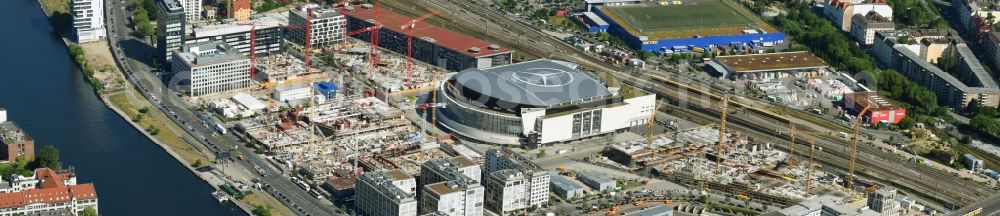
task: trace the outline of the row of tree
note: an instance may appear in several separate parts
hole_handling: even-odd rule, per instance
[[[150,22],[151,20],[155,20],[156,16],[150,16],[150,12],[155,12],[157,8],[155,0],[131,0],[132,5],[136,7],[132,15],[134,24],[138,33],[145,37],[150,38],[154,38],[156,33],[156,28]]]
[[[936,95],[928,89],[910,80],[895,70],[881,70],[877,68],[874,59],[858,45],[852,41],[829,21],[812,10],[807,3],[799,1],[784,1],[788,9],[788,14],[771,19],[772,23],[779,27],[798,44],[792,44],[789,50],[807,50],[824,60],[830,65],[853,74],[864,72],[872,73],[878,83],[864,83],[870,87],[877,87],[878,91],[888,97],[898,100],[902,105],[915,109],[911,114],[941,117],[947,116],[947,109],[938,105]]]

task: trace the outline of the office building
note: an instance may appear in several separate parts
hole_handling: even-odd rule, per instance
[[[422,164],[421,167],[420,184],[425,185],[455,179],[457,175],[462,175],[468,177],[477,182],[481,181],[481,166],[467,157],[463,156],[457,156],[459,157],[447,158],[438,158],[429,160]]]
[[[98,210],[98,198],[93,184],[89,183],[78,184],[75,174],[70,171],[62,171],[58,172],[48,168],[35,169],[32,176],[28,177],[14,174],[9,181],[0,181],[0,215],[75,215],[89,207]]]
[[[511,215],[528,207],[525,195],[529,193],[528,189],[530,186],[529,179],[526,179],[523,173],[515,169],[504,169],[487,174],[483,184],[486,190],[484,205],[486,210],[498,215]]]
[[[346,23],[345,16],[339,12],[331,9],[323,8],[316,4],[303,4],[288,11],[289,25],[296,28],[289,28],[289,40],[304,47],[307,37],[310,42],[310,47],[317,48],[340,44],[344,42],[346,33],[345,31]]]
[[[77,43],[83,43],[97,41],[106,37],[106,31],[104,25],[104,0],[71,0],[70,10],[73,21],[73,30],[74,28]]]
[[[185,25],[186,23],[184,10],[179,0],[164,0],[157,3],[158,9],[156,13],[157,19],[157,30],[156,34],[157,38],[156,48],[157,48],[158,61],[166,67],[171,66],[170,62],[173,58],[172,51],[179,49],[184,43]]]
[[[31,160],[34,156],[34,140],[18,126],[15,122],[7,120],[7,111],[0,107],[0,145],[0,160],[11,162],[19,160]]]
[[[251,47],[253,45],[257,56],[259,57],[281,52],[284,46],[283,34],[280,21],[274,18],[265,16],[251,21],[258,25],[242,25],[237,22],[227,22],[219,24],[203,25],[194,25],[191,37],[185,39],[185,44],[199,43],[210,41],[223,41],[239,51],[243,54],[249,56]],[[253,31],[255,44],[251,43],[251,31]]]
[[[479,182],[463,175],[461,176],[456,176],[454,180],[451,180],[424,185],[420,199],[420,203],[419,210],[421,215],[434,214],[453,216],[480,216],[484,214],[484,201],[485,189]]]
[[[406,55],[410,44],[408,40],[408,33],[412,33],[412,56],[414,60],[419,61],[451,71],[459,71],[472,68],[486,68],[504,65],[512,63],[512,50],[488,41],[462,34],[424,22],[417,24],[414,29],[404,29],[400,28],[416,18],[406,16],[387,10],[379,10],[378,21],[383,25],[379,32],[379,46],[391,51]],[[371,5],[363,5],[344,12],[347,17],[347,31],[351,32],[372,26],[375,17]],[[352,36],[358,39],[366,41],[370,38],[370,33],[364,32]]]
[[[172,66],[174,74],[190,74],[189,96],[194,97],[223,92],[247,88],[252,85],[250,75],[250,59],[225,43],[216,41],[204,42],[184,45],[181,50],[177,50],[173,51],[173,57]]]
[[[422,185],[420,206],[419,210],[421,215],[436,213],[443,215],[483,215],[483,209],[484,189],[480,183],[481,175],[481,170],[480,166],[468,158],[463,156],[459,157],[430,159],[421,165],[420,184]]]
[[[484,179],[496,172],[503,170],[513,170],[520,173],[518,178],[522,178],[523,188],[510,193],[505,192],[501,194],[494,193],[492,196],[518,194],[519,198],[514,200],[521,203],[513,206],[524,208],[546,205],[549,201],[550,173],[528,159],[516,153],[506,150],[490,149],[486,154],[486,162],[485,166]],[[491,199],[490,188],[487,186],[487,200]],[[500,175],[505,179],[514,178],[507,175]],[[495,200],[500,200],[499,197],[491,197]]]
[[[183,9],[185,14],[185,19],[190,22],[197,21],[201,19],[202,4],[202,0],[179,0],[182,4]]]
[[[572,63],[543,59],[483,69],[467,69],[452,76],[438,87],[438,100],[448,105],[438,110],[438,123],[453,132],[457,136],[486,143],[524,145],[531,147],[569,142],[589,137],[624,131],[633,126],[646,125],[655,102],[655,95],[630,87],[607,87],[604,82],[579,69]]]
[[[900,211],[899,204],[895,199],[896,195],[896,189],[886,188],[883,187],[873,192],[869,193],[867,201],[869,209],[879,213],[883,216],[896,216],[900,215]]]
[[[416,188],[416,180],[400,169],[385,171],[376,171],[368,172],[358,176],[355,185],[355,193],[357,197],[355,201],[355,208],[359,215],[366,216],[417,216],[418,203],[415,196]]]

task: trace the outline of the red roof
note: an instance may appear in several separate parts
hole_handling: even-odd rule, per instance
[[[511,50],[505,47],[500,47],[496,50],[489,49],[488,47],[496,44],[470,36],[454,32],[440,27],[425,23],[418,23],[412,33],[414,39],[423,38],[429,38],[433,39],[435,43],[441,46],[463,54],[475,57],[481,57],[510,52]],[[379,20],[383,26],[382,30],[389,30],[405,34],[407,32],[399,28],[415,18],[409,17],[383,9],[379,11]],[[374,15],[373,10],[359,6],[355,6],[353,11],[344,10],[342,13],[350,17],[361,20],[374,20]],[[469,50],[474,47],[480,49],[479,53],[474,53]]]
[[[17,192],[7,193],[0,193],[0,208],[6,208],[22,206],[37,203],[59,203],[68,202],[74,199],[80,200],[93,199],[97,198],[95,187],[90,183],[73,185],[67,187],[63,182],[71,177],[72,173],[67,172],[63,173],[59,173],[47,168],[42,168],[35,171],[35,175],[36,179],[40,180],[40,187]]]

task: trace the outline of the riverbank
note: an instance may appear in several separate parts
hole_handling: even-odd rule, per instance
[[[64,0],[36,0],[45,14],[56,33],[60,37],[83,74],[104,106],[112,110],[148,139],[159,146],[189,171],[195,174],[218,192],[220,185],[229,183],[224,180],[210,173],[197,171],[193,164],[211,165],[214,160],[209,159],[212,155],[201,152],[194,153],[190,151],[197,148],[193,144],[182,140],[185,135],[191,136],[175,124],[162,112],[141,98],[134,100],[144,102],[148,105],[140,107],[134,106],[116,105],[108,95],[121,94],[128,94],[134,98],[138,93],[130,84],[126,83],[124,75],[113,58],[111,47],[106,40],[78,45],[67,38],[65,32],[60,30],[62,26],[55,21],[66,18],[57,16],[67,16],[66,9],[58,10],[49,7],[68,8],[69,2]],[[244,202],[238,201],[232,202],[246,213],[252,215],[253,207]],[[146,121],[147,126],[143,126],[142,117],[131,117],[127,111],[139,111],[143,114],[131,116],[154,116]],[[134,104],[131,100],[127,104]],[[161,128],[168,129],[161,132]]]

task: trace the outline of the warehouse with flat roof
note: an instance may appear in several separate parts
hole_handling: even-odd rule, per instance
[[[739,80],[765,80],[798,77],[798,78],[823,76],[829,73],[827,64],[817,57],[806,51],[800,51],[796,52],[789,52],[758,54],[744,55],[720,56],[715,58],[709,65],[711,67],[723,77]]]
[[[424,22],[416,25],[412,32],[413,58],[428,64],[444,68],[451,71],[459,71],[472,68],[486,68],[505,65],[512,63],[512,50],[484,40],[455,32]],[[398,53],[407,54],[408,43],[407,30],[400,28],[415,18],[384,10],[379,10],[379,21],[383,26],[379,32],[379,46]],[[373,11],[368,4],[360,7],[353,7],[343,11],[347,18],[347,31],[350,32],[372,26],[375,19]],[[370,33],[364,32],[352,36],[362,40],[368,40]]]

